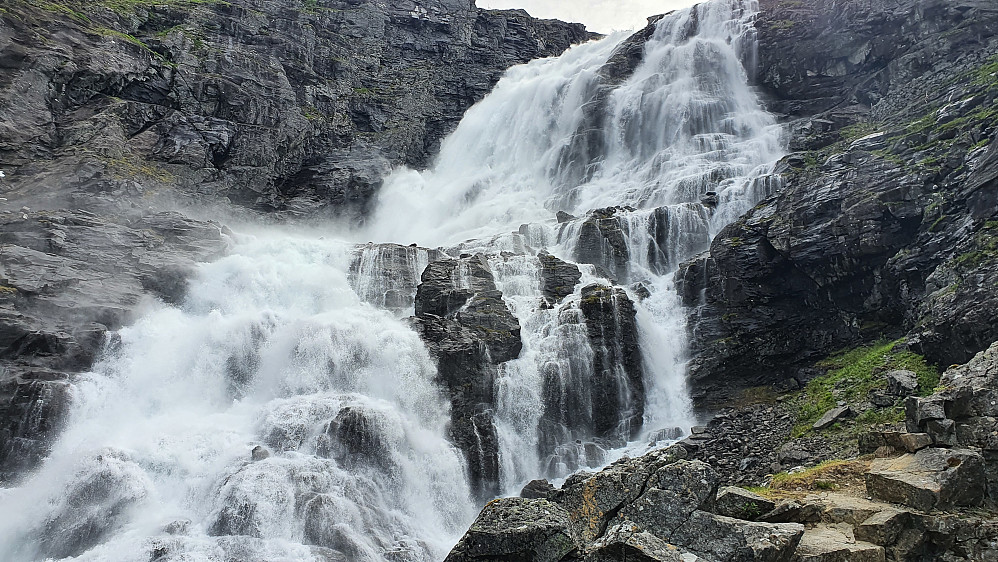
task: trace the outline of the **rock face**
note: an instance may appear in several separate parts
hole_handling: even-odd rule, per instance
[[[498,496],[499,478],[498,438],[493,416],[495,378],[499,364],[517,358],[522,346],[519,323],[502,299],[502,293],[498,291],[488,261],[481,255],[466,258],[441,260],[430,264],[422,274],[415,300],[415,326],[437,360],[439,381],[449,392],[451,404],[451,439],[464,454],[469,464],[469,473],[474,491],[482,499]]]
[[[466,109],[487,94],[507,67],[541,56],[551,56],[593,37],[580,25],[530,18],[524,11],[483,11],[467,0],[428,0],[419,2],[263,0],[164,2],[148,6],[131,3],[62,1],[42,3],[15,0],[0,15],[0,58],[5,62],[0,111],[0,164],[12,186],[26,191],[44,184],[50,208],[68,193],[103,191],[127,184],[145,191],[179,188],[182,193],[209,199],[226,199],[265,210],[282,210],[292,214],[313,214],[318,210],[360,218],[391,165],[425,166]]]
[[[186,291],[186,280],[198,262],[217,258],[225,252],[230,239],[218,223],[197,221],[172,212],[134,214],[107,219],[85,211],[29,212],[0,214],[0,354],[5,367],[0,379],[0,481],[10,480],[16,473],[32,468],[46,452],[49,441],[57,434],[69,402],[68,382],[74,374],[88,369],[106,342],[105,334],[132,320],[132,310],[142,299],[153,297],[172,303],[180,302]]]
[[[593,378],[591,386],[592,422],[595,435],[603,437],[627,436],[632,438],[640,428],[644,413],[644,376],[634,304],[622,289],[595,285],[582,288],[580,308],[584,316],[593,353]]]
[[[560,235],[563,240],[570,239],[573,244],[577,261],[598,266],[610,276],[622,282],[630,281],[631,263],[640,264],[658,274],[669,272],[679,265],[677,256],[687,256],[701,251],[710,245],[709,212],[705,205],[694,204],[655,208],[646,214],[631,214],[635,209],[612,207],[590,211],[588,216],[570,223],[563,227]],[[631,255],[627,240],[643,242],[631,245],[645,255]]]
[[[952,368],[944,373],[940,383],[945,389],[932,396],[924,398],[910,397],[906,403],[906,421],[910,432],[925,432],[926,438],[938,446],[969,448],[980,451],[985,467],[989,502],[998,505],[998,404],[998,341],[965,365]]]
[[[709,253],[684,265],[677,276],[685,301],[691,308],[690,330],[698,354],[690,368],[696,400],[705,409],[726,401],[737,388],[808,378],[801,369],[837,350],[875,339],[909,334],[915,349],[937,364],[963,363],[998,338],[995,243],[998,225],[994,183],[998,175],[998,149],[992,142],[998,118],[992,108],[998,99],[992,60],[998,28],[998,7],[979,1],[907,0],[892,6],[855,0],[815,4],[763,0],[759,20],[759,85],[770,93],[769,106],[790,119],[792,153],[778,167],[786,186],[724,230],[712,242]]]
[[[621,460],[596,474],[577,473],[545,499],[502,498],[491,503],[446,559],[451,562],[478,560],[582,560],[600,562],[620,560],[665,561],[710,560],[766,561],[788,561],[805,531],[799,524],[754,523],[713,514],[718,477],[709,466],[700,462],[683,460],[686,451],[680,446],[634,459]]]

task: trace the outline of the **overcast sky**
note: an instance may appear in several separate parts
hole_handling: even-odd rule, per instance
[[[647,17],[692,5],[698,0],[477,0],[476,5],[485,8],[523,8],[535,17],[560,19],[565,21],[585,23],[591,31],[606,33],[615,30],[630,29],[637,29],[645,26]]]

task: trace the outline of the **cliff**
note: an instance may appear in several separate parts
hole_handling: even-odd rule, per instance
[[[466,109],[486,95],[508,66],[551,55],[592,37],[581,25],[532,19],[523,11],[480,11],[469,0],[434,0],[429,2],[253,0],[231,2],[178,0],[150,4],[113,0],[94,2],[16,2],[3,9],[0,33],[3,103],[0,108],[0,164],[15,192],[46,194],[30,206],[40,208],[80,196],[112,195],[140,188],[145,199],[164,189],[178,190],[177,197],[208,202],[227,200],[259,210],[315,215],[319,210],[360,219],[383,176],[393,165],[425,166]]]
[[[580,25],[531,18],[523,11],[478,10],[471,0],[413,2],[310,0],[172,0],[150,4],[125,0],[35,2],[15,0],[0,7],[0,204],[0,354],[5,366],[0,381],[0,481],[34,465],[45,452],[46,442],[58,431],[65,408],[68,376],[88,369],[105,343],[105,334],[131,322],[144,298],[179,303],[196,263],[219,258],[229,246],[228,230],[217,222],[194,220],[190,216],[242,216],[257,220],[332,217],[361,221],[384,175],[395,165],[425,166],[466,109],[486,95],[509,66],[552,55],[593,37]]]
[[[965,362],[998,338],[998,254],[994,253],[998,210],[995,197],[998,151],[993,142],[998,117],[993,108],[998,97],[995,61],[998,10],[992,2],[912,0],[895,5],[857,1],[807,3],[764,0],[759,20],[758,86],[768,94],[769,106],[787,120],[792,153],[778,165],[786,186],[715,237],[708,254],[683,266],[677,277],[691,315],[691,334],[697,354],[690,371],[697,400],[708,410],[733,398],[741,389],[768,384],[795,389],[818,373],[811,365],[841,349],[881,340],[907,337],[909,346],[939,366]]]

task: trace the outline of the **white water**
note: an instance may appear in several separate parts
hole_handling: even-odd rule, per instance
[[[71,422],[44,465],[17,487],[0,491],[0,560],[77,557],[81,560],[440,560],[477,513],[461,454],[446,440],[449,406],[427,349],[401,317],[411,314],[416,278],[437,253],[399,246],[355,250],[351,241],[324,240],[271,232],[236,236],[229,257],[202,267],[183,307],[153,306],[75,387]],[[752,0],[722,0],[671,15],[661,22],[633,76],[611,88],[600,87],[599,70],[625,36],[619,35],[572,49],[563,56],[511,69],[489,97],[469,111],[430,172],[396,171],[383,189],[377,214],[355,239],[448,248],[450,254],[485,252],[504,299],[522,325],[523,350],[518,359],[500,366],[495,395],[503,491],[514,494],[529,478],[564,476],[579,466],[595,466],[648,447],[647,433],[691,424],[684,378],[685,325],[670,276],[680,262],[705,249],[712,235],[774,187],[767,175],[782,150],[778,128],[749,87],[742,61],[752,59]],[[623,233],[627,262],[616,274],[621,281],[642,282],[651,295],[636,305],[645,387],[644,434],[615,451],[632,432],[621,430],[618,442],[590,442],[588,424],[545,425],[546,394],[584,411],[595,357],[579,307],[582,286],[605,280],[596,266],[585,265],[575,293],[551,308],[542,300],[539,249],[573,262],[589,247],[579,239],[589,209],[626,205],[634,209],[609,212]],[[705,191],[717,191],[719,204],[712,211],[697,202]],[[580,133],[597,131],[599,142],[580,151]],[[408,265],[386,275],[387,251]],[[561,209],[581,218],[559,226],[553,214]],[[271,456],[253,461],[250,451],[265,446]],[[454,286],[469,286],[457,268]]]

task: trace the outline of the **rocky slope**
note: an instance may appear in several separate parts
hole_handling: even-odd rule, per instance
[[[804,383],[816,373],[809,366],[835,351],[882,338],[909,337],[909,345],[940,366],[963,362],[998,338],[998,255],[995,251],[998,222],[995,183],[998,173],[998,147],[992,142],[996,128],[998,10],[992,2],[908,0],[891,5],[858,1],[806,3],[771,0],[760,3],[758,81],[773,108],[789,121],[791,154],[778,166],[786,185],[716,237],[708,254],[683,266],[677,278],[691,317],[691,332],[697,354],[690,372],[699,404],[708,410],[730,400],[739,389],[770,383],[785,388]]]
[[[736,487],[722,487],[723,474],[702,461],[689,459],[700,446],[695,439],[634,459],[623,459],[594,474],[581,472],[569,478],[559,490],[538,481],[526,486],[521,497],[492,501],[446,559],[453,562],[478,560],[593,561],[730,561],[861,562],[949,560],[983,561],[998,557],[998,529],[993,510],[998,505],[994,429],[998,383],[998,347],[997,343],[965,365],[952,368],[942,378],[943,390],[930,398],[908,398],[906,421],[911,431],[870,432],[862,442],[876,443],[876,453],[857,461],[829,463],[810,470],[783,473],[755,492]],[[748,434],[751,445],[772,446],[769,434]]]
[[[145,298],[179,303],[195,263],[215,259],[226,251],[229,233],[221,224],[189,217],[315,218],[331,214],[359,221],[384,176],[393,165],[425,166],[466,109],[487,94],[508,66],[554,54],[591,37],[582,26],[531,18],[524,12],[479,10],[470,1],[434,0],[429,2],[253,0],[228,1],[172,0],[151,4],[118,0],[37,2],[14,0],[0,8],[0,275],[0,482],[35,464],[56,431],[66,404],[67,379],[90,367],[108,332],[128,323]],[[411,307],[415,280],[399,279],[408,295],[380,292],[381,304]]]

